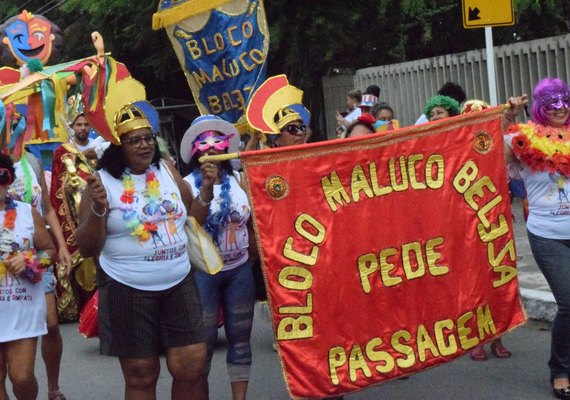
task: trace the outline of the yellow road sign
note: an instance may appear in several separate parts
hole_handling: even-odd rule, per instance
[[[506,26],[515,24],[513,0],[462,0],[462,6],[463,24],[464,28],[477,28],[491,26]]]

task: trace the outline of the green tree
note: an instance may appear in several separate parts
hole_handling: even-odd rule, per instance
[[[377,65],[384,65],[485,47],[483,29],[463,29],[461,3],[456,0],[378,0],[359,2],[332,0],[325,2],[306,0],[267,0],[265,4],[271,36],[268,64],[268,76],[283,73],[287,74],[291,83],[304,90],[306,104],[312,113],[316,129],[321,125],[322,95],[321,78],[329,74]],[[80,58],[94,53],[89,34],[96,29],[104,36],[107,50],[118,60],[126,64],[134,76],[145,84],[149,99],[165,96],[191,100],[192,96],[178,62],[165,32],[151,30],[151,18],[158,5],[158,1],[106,0],[2,0],[0,18],[4,20],[20,11],[23,6],[29,11],[42,13],[62,29],[64,36],[64,60]],[[499,45],[567,33],[570,29],[570,3],[566,0],[516,0],[516,26],[493,29],[495,45]]]

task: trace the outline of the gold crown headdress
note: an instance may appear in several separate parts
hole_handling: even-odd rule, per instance
[[[285,107],[277,111],[275,118],[275,122],[280,131],[281,130],[290,123],[294,121],[303,120],[299,113],[289,108]]]
[[[147,128],[152,131],[152,126],[140,108],[132,104],[123,105],[115,114],[114,121],[114,127],[118,137],[120,138],[123,134],[139,129]]]

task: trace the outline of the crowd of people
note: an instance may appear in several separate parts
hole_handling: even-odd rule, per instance
[[[5,380],[10,379],[16,399],[36,399],[39,389],[34,373],[37,342],[41,336],[41,350],[47,373],[49,400],[66,399],[59,387],[59,368],[63,348],[57,320],[75,320],[97,288],[100,353],[118,358],[125,380],[125,399],[155,399],[160,369],[159,355],[165,351],[169,372],[172,376],[172,398],[208,399],[208,376],[220,325],[224,327],[228,339],[226,361],[233,400],[246,399],[252,364],[251,337],[256,291],[255,267],[258,257],[244,176],[229,160],[199,162],[201,157],[235,152],[240,146],[240,135],[233,125],[211,114],[195,118],[183,137],[180,153],[190,172],[183,178],[171,161],[160,152],[157,133],[143,111],[134,104],[125,104],[115,115],[116,142],[92,143],[88,136],[89,123],[81,112],[68,120],[75,137],[55,151],[51,186],[46,183],[39,161],[28,155],[16,160],[0,155],[0,271],[4,288],[23,288],[35,296],[1,304],[0,315],[4,323],[0,333],[0,399],[8,399]],[[550,380],[555,396],[570,400],[570,201],[568,197],[570,169],[566,148],[570,135],[570,88],[562,80],[549,78],[540,81],[533,92],[532,123],[515,123],[528,101],[527,96],[512,97],[503,115],[506,162],[517,164],[529,203],[528,235],[534,257],[551,288],[559,308],[552,329]],[[347,96],[347,110],[336,114],[338,138],[350,138],[398,129],[399,125],[389,104],[380,101],[380,87],[372,85],[363,94],[353,90]],[[246,149],[293,146],[305,144],[310,136],[309,120],[297,110],[285,105],[275,112],[275,132],[269,135],[252,131]],[[447,83],[427,103],[417,123],[427,123],[490,107],[484,101],[467,99],[464,92],[457,84]],[[188,240],[183,227],[189,215],[194,217],[211,237],[224,263],[221,271],[214,276],[191,267],[186,248]],[[491,352],[501,359],[512,355],[499,339],[491,342]],[[471,359],[481,362],[488,357],[482,345],[471,352]]]

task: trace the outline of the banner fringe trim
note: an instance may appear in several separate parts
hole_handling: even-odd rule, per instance
[[[180,22],[180,21],[202,13],[210,11],[231,1],[232,0],[189,0],[189,1],[170,9],[159,11],[153,14],[152,27],[153,30],[158,30],[170,25]]]

